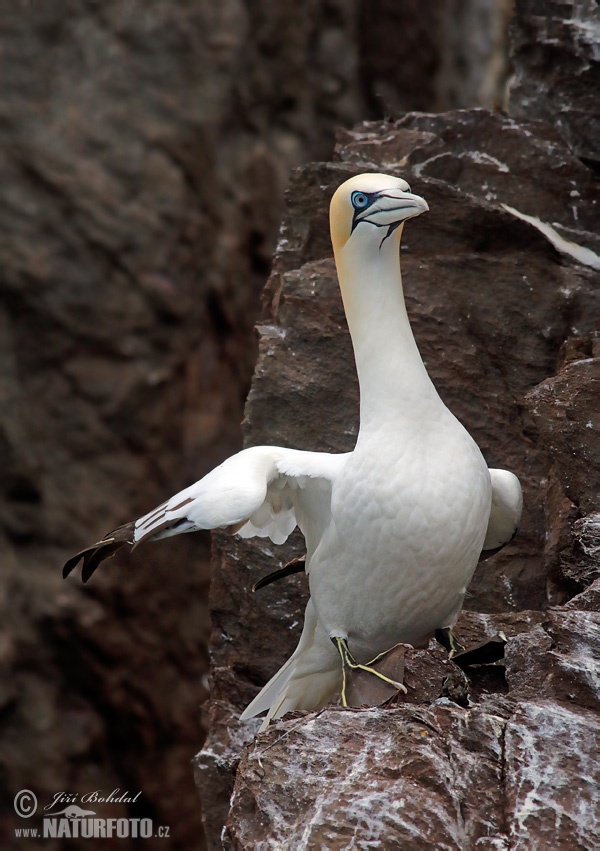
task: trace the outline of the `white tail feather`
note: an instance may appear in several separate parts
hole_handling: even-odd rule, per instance
[[[306,608],[304,628],[298,646],[290,658],[265,686],[240,717],[241,721],[247,720],[267,710],[269,710],[261,727],[261,731],[265,729],[271,720],[278,718],[290,711],[304,709],[316,710],[322,707],[341,688],[342,672],[341,662],[338,652],[318,622],[310,599]]]

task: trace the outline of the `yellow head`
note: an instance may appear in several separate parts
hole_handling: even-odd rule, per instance
[[[400,178],[378,173],[368,173],[353,177],[346,181],[337,189],[332,198],[330,208],[330,220],[331,238],[336,256],[353,241],[369,244],[380,248],[394,233],[399,241],[402,223],[409,218],[419,215],[429,209],[425,200],[419,196],[413,195],[407,182]]]

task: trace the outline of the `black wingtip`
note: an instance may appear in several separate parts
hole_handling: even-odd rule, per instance
[[[63,579],[67,578],[75,568],[82,557],[82,553],[78,553],[78,554],[69,559],[65,564],[62,571],[62,575]]]
[[[82,550],[68,560],[65,564],[62,571],[63,579],[67,578],[76,567],[83,558],[81,574],[83,584],[87,582],[101,563],[106,559],[112,557],[121,546],[133,544],[134,523],[128,523],[111,532],[102,540]]]
[[[105,543],[101,542],[78,553],[65,563],[62,573],[63,579],[67,578],[77,566],[81,560],[83,560],[81,574],[82,580],[85,584],[103,559],[110,557],[121,544],[116,545],[111,542]]]
[[[105,559],[114,555],[115,549],[109,552],[105,552],[105,548],[98,548],[84,557],[81,573],[81,578],[83,583],[86,584],[100,564]]]
[[[306,556],[298,558],[294,559],[282,568],[267,575],[256,582],[252,587],[252,593],[280,579],[305,571]]]

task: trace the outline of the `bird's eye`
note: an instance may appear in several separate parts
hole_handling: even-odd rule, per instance
[[[360,210],[365,208],[369,205],[369,200],[368,196],[364,193],[359,191],[354,191],[351,196],[351,202],[355,209]]]

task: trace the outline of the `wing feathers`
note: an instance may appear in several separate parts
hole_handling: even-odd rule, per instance
[[[133,545],[134,522],[130,522],[118,528],[107,535],[101,540],[79,552],[65,563],[63,570],[63,578],[67,577],[83,558],[82,573],[82,579],[85,584],[100,563],[105,559],[113,556],[118,549],[125,545]]]
[[[483,551],[500,548],[512,540],[517,531],[521,516],[523,500],[521,486],[517,477],[509,471],[497,469],[489,469],[492,485],[492,505],[486,535],[483,546]]]
[[[332,480],[347,456],[308,452],[266,446],[246,449],[228,459],[198,482],[175,495],[133,523],[127,524],[71,558],[65,565],[63,572],[65,578],[83,558],[82,578],[86,581],[103,559],[112,556],[117,549],[127,543],[135,547],[147,540],[155,540],[196,530],[228,527],[242,536],[268,536],[276,544],[284,543],[299,521],[302,527],[321,527],[328,521]],[[308,490],[315,491],[313,513],[315,518],[310,517],[313,500],[305,498]]]

